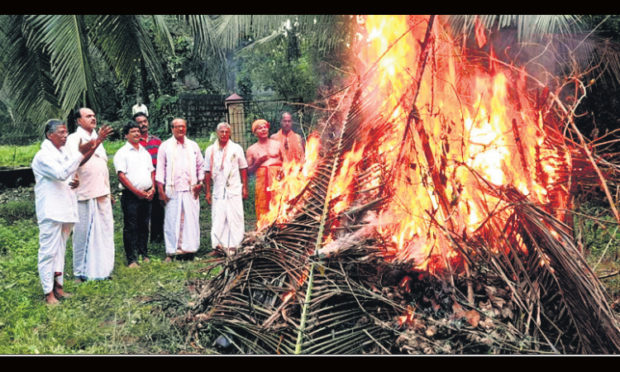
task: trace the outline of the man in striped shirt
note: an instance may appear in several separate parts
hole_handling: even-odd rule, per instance
[[[134,121],[139,125],[141,136],[140,143],[148,152],[151,156],[153,166],[156,170],[158,149],[162,142],[157,136],[149,134],[149,121],[146,113],[138,112],[133,117]],[[163,242],[163,236],[164,208],[162,205],[156,190],[155,196],[151,202],[150,233],[150,242]]]

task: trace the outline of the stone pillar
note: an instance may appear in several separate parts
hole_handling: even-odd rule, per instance
[[[245,122],[244,108],[243,103],[243,98],[236,94],[233,94],[225,99],[225,105],[227,109],[228,122],[231,126],[231,139],[235,142],[241,145],[244,150],[246,150],[248,146],[246,135],[247,130]]]

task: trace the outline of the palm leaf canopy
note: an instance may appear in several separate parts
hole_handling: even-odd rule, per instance
[[[25,15],[21,16],[3,16],[1,39],[6,52],[2,61],[2,73],[5,86],[13,92],[16,104],[16,111],[29,114],[32,120],[43,121],[51,116],[64,117],[78,105],[88,105],[97,110],[99,104],[95,88],[96,76],[91,60],[93,55],[101,55],[123,84],[128,85],[141,57],[155,82],[159,82],[163,74],[161,53],[157,51],[146,28],[141,21],[141,16],[111,15]],[[157,41],[165,40],[164,51],[172,47],[170,35],[162,16],[152,16]]]
[[[238,48],[240,40],[246,41],[246,48],[256,44],[265,43],[287,32],[298,32],[306,35],[311,38],[318,48],[323,51],[327,51],[334,47],[340,40],[339,36],[345,35],[349,24],[355,18],[345,15],[249,15],[223,15],[214,17],[215,35],[221,48],[225,50],[232,50]]]
[[[32,29],[32,40],[34,44],[39,46],[50,56],[51,74],[58,98],[58,102],[61,109],[68,110],[78,102],[84,102],[86,97],[93,106],[97,107],[97,98],[93,89],[88,88],[94,86],[93,75],[88,55],[88,44],[85,38],[86,28],[83,18],[75,15],[35,15],[27,16],[25,20]]]

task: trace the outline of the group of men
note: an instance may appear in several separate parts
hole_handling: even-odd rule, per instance
[[[283,162],[303,159],[303,142],[300,136],[292,131],[292,115],[283,112],[280,131],[269,138],[269,123],[264,120],[254,121],[252,131],[259,141],[248,148],[247,159],[241,146],[231,140],[231,126],[223,121],[216,127],[217,141],[206,148],[203,155],[197,143],[187,137],[187,121],[177,117],[170,123],[172,136],[164,142],[149,133],[148,114],[138,111],[122,129],[126,142],[114,155],[113,163],[120,183],[123,218],[123,242],[128,267],[137,267],[141,255],[143,263],[149,262],[148,239],[150,230],[151,241],[164,240],[167,263],[175,256],[193,256],[200,244],[199,197],[204,185],[206,202],[211,205],[211,240],[214,251],[232,255],[241,242],[245,232],[243,202],[248,196],[248,174],[256,173],[256,198],[257,218],[268,210],[272,180],[280,173]],[[39,239],[38,270],[47,303],[53,304],[70,295],[63,290],[63,274],[67,239],[73,231],[73,269],[76,282],[110,278],[114,265],[114,222],[112,212],[113,196],[110,191],[107,154],[102,144],[113,130],[105,124],[98,131],[95,113],[90,108],[80,108],[76,114],[77,130],[69,135],[64,121],[53,119],[46,123],[44,140],[32,163],[35,180],[35,204],[40,232]]]
[[[73,230],[73,265],[76,281],[108,278],[114,266],[113,217],[107,163],[107,156],[102,143],[113,130],[108,126],[103,126],[96,132],[96,117],[92,110],[85,108],[78,110],[76,121],[78,125],[77,131],[69,135],[64,121],[52,119],[45,124],[45,138],[32,163],[32,167],[35,178],[35,204],[40,233],[39,238],[38,270],[47,303],[54,304],[60,299],[69,296],[63,289],[64,256],[68,237]]]

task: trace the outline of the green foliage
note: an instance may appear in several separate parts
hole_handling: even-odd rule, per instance
[[[574,217],[574,233],[577,240],[582,245],[584,254],[589,264],[602,280],[609,293],[612,298],[618,298],[620,295],[620,275],[617,274],[620,269],[620,229],[608,206],[604,203],[595,199],[591,199],[580,204],[576,210]],[[608,276],[609,272],[613,274]]]
[[[9,223],[19,220],[26,219],[32,219],[36,221],[36,215],[34,206],[31,200],[10,200],[0,206],[0,215]]]
[[[575,224],[576,235],[582,239],[584,249],[592,260],[600,260],[602,255],[608,255],[607,259],[618,259],[618,253],[617,249],[620,245],[620,230],[617,226],[615,219],[607,206],[599,204],[594,201],[590,201],[580,205],[574,218]]]
[[[275,91],[280,98],[293,101],[309,102],[314,100],[321,77],[317,75],[311,62],[311,57],[308,52],[308,44],[301,45],[301,56],[293,59],[289,54],[289,44],[286,37],[282,36],[273,43],[258,45],[240,55],[241,71],[237,80],[248,90],[247,86],[252,83],[254,89],[266,89]],[[267,59],[262,56],[269,55]]]
[[[161,138],[162,140],[172,135],[169,126],[171,120],[178,116],[177,106],[178,96],[163,95],[158,97],[154,100],[149,108],[149,118],[155,118],[156,122],[149,121],[150,125],[149,132]]]
[[[288,16],[284,15],[240,15],[236,16],[196,15],[5,15],[0,17],[0,46],[5,52],[0,62],[0,71],[5,78],[4,87],[0,95],[0,124],[3,128],[0,143],[29,143],[39,136],[32,136],[46,119],[53,117],[65,118],[69,111],[81,106],[93,107],[101,122],[122,123],[131,116],[130,109],[139,96],[149,108],[153,133],[163,137],[169,134],[167,125],[174,116],[182,115],[176,106],[177,97],[184,92],[227,94],[233,88],[238,67],[233,55],[239,48],[257,39],[261,43],[255,50],[262,48],[269,58],[256,55],[259,68],[251,77],[238,79],[245,98],[252,98],[253,80],[257,89],[273,89],[286,100],[311,101],[326,74],[324,70],[317,73],[316,67],[321,61],[330,59],[329,53],[342,45],[350,17],[323,15]],[[283,35],[283,22],[293,21],[294,29],[288,38]],[[273,59],[271,54],[273,47],[277,50]],[[253,67],[249,65],[243,71],[251,71]],[[276,38],[263,36],[277,34]]]

